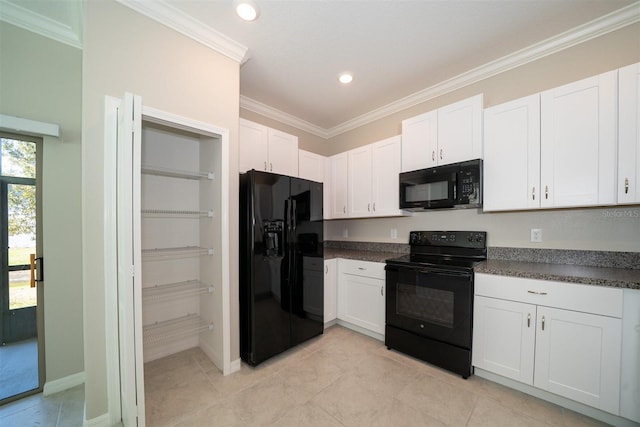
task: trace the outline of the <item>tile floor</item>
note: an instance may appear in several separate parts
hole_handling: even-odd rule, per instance
[[[146,426],[183,426],[187,427],[222,426],[336,427],[345,426],[548,426],[598,426],[602,423],[475,376],[467,380],[394,351],[389,351],[381,342],[338,326],[332,326],[325,334],[253,368],[243,365],[239,372],[224,377],[200,349],[195,348],[145,364]],[[84,386],[80,386],[45,398],[38,394],[0,407],[0,426],[29,426],[74,427],[82,425],[84,401]]]
[[[240,371],[225,378],[199,349],[192,349],[145,365],[146,414],[148,426],[323,426],[521,426],[593,426],[602,424],[592,419],[475,376],[467,380],[386,348],[381,342],[338,326],[326,330],[325,334],[253,368],[243,365]]]
[[[45,427],[79,427],[83,425],[84,407],[84,385],[80,385],[68,390],[45,397],[40,393],[0,406],[0,427],[30,427],[34,426]]]

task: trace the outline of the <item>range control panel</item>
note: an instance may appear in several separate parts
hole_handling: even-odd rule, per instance
[[[478,231],[411,231],[409,237],[409,244],[413,246],[444,246],[466,248],[486,248],[486,232]]]

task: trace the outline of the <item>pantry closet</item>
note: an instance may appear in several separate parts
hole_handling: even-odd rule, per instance
[[[117,204],[118,336],[122,419],[134,425],[144,425],[144,363],[198,346],[224,374],[229,372],[228,279],[228,220],[223,208],[228,202],[228,130],[142,106],[140,97],[127,94],[118,107],[116,200]]]

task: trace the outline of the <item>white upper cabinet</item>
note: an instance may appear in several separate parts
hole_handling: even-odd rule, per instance
[[[480,94],[438,109],[438,149],[436,156],[439,165],[459,162],[482,157],[482,128],[483,96]]]
[[[348,151],[348,211],[350,217],[393,216],[402,214],[399,208],[399,178],[401,158],[401,140],[400,135]]]
[[[437,165],[436,157],[438,132],[437,127],[437,109],[430,112],[408,119],[402,121],[402,155],[401,164],[402,172],[412,171]]]
[[[241,118],[239,122],[239,171],[244,172],[252,169],[298,177],[298,137]]]
[[[317,182],[325,182],[325,166],[326,158],[321,155],[303,150],[298,150],[298,170],[299,172],[298,177]]]
[[[474,159],[482,157],[482,120],[483,96],[480,94],[441,108],[403,121],[402,126],[402,172],[403,172]]]
[[[372,216],[387,216],[400,215],[403,213],[399,208],[399,175],[401,168],[401,136],[397,136],[377,142],[371,145],[372,155]]]
[[[640,203],[640,62],[620,69],[619,74],[619,130],[618,153],[617,200],[618,204]]]
[[[330,177],[329,181],[330,213],[329,217],[332,219],[344,218],[348,217],[347,205],[348,159],[348,154],[345,152],[329,157],[329,165]]]
[[[493,211],[539,208],[540,204],[540,95],[536,94],[492,107],[484,111],[484,190],[483,211]]]
[[[562,207],[615,204],[615,193],[617,133],[617,70],[549,90],[541,93],[541,207]]]

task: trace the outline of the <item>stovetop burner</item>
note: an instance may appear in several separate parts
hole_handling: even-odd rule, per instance
[[[471,269],[479,262],[486,260],[486,232],[472,231],[411,231],[409,236],[410,254],[396,258],[387,260],[387,263],[399,265],[423,266],[434,265],[465,269]]]

